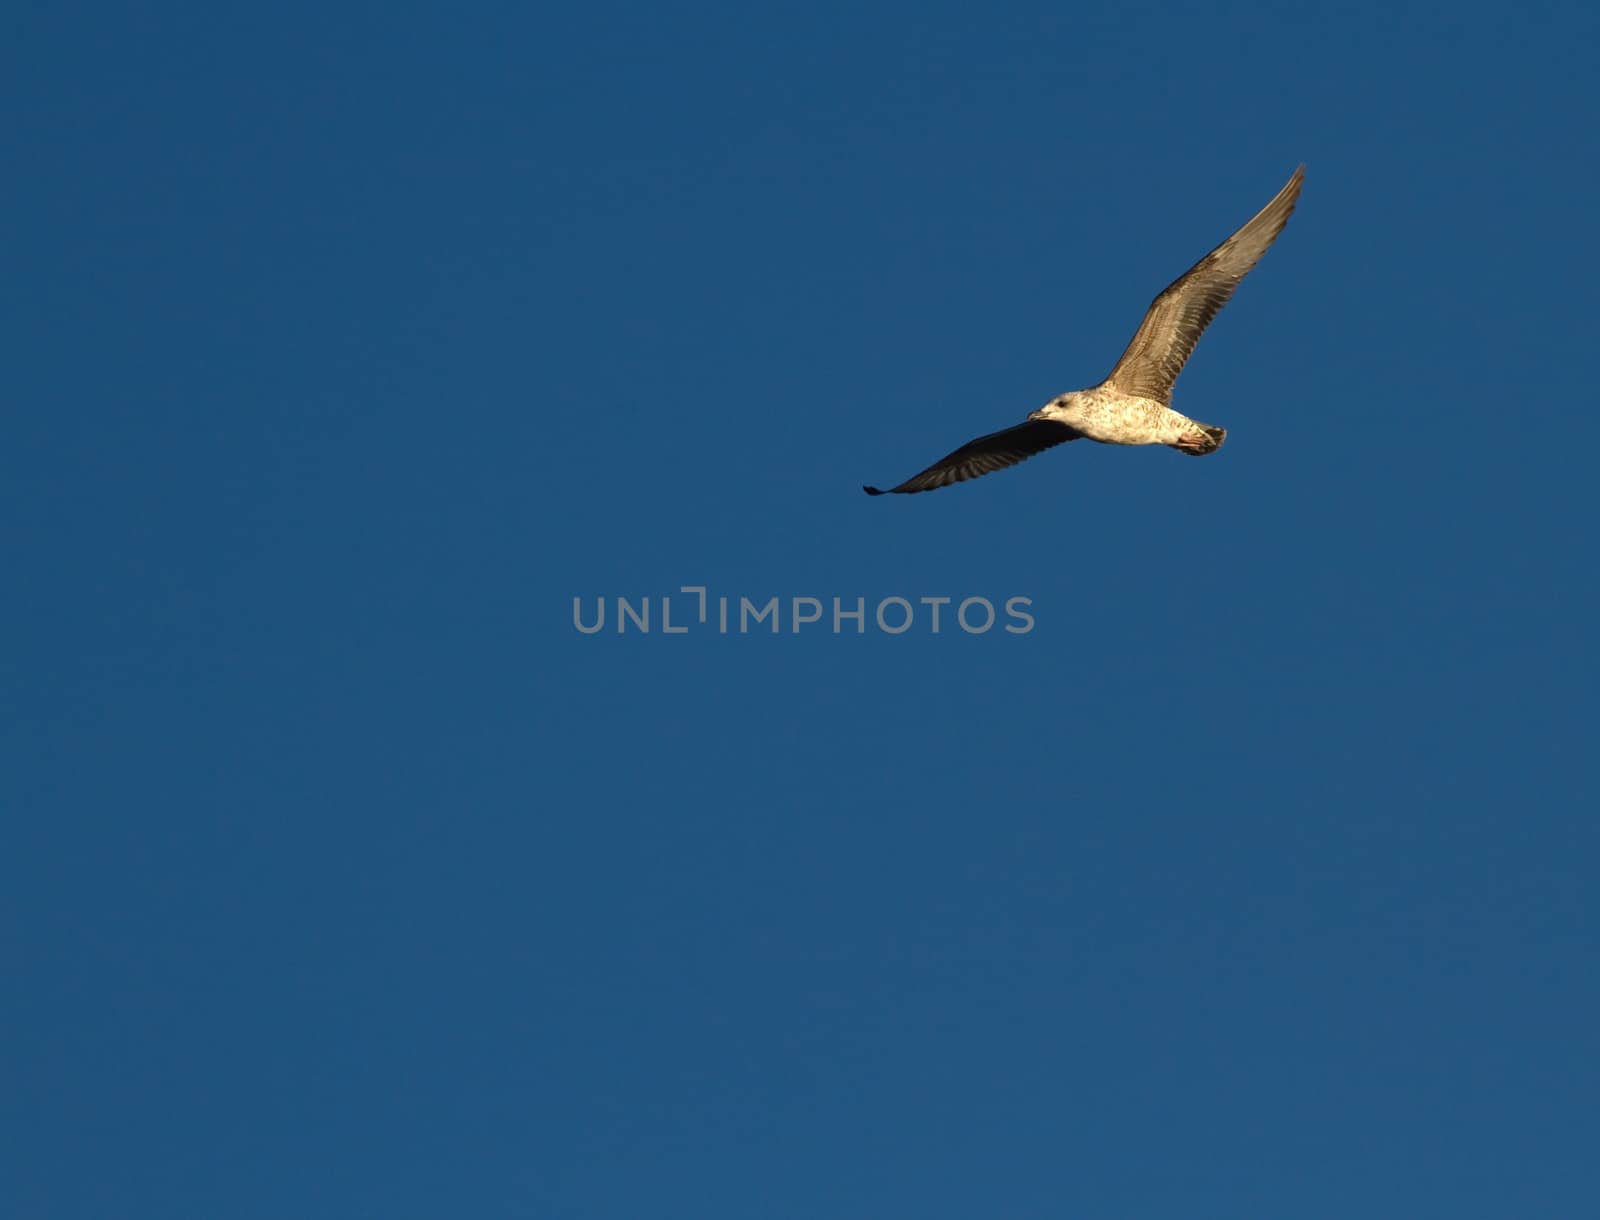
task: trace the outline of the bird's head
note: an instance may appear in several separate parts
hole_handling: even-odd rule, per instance
[[[1030,420],[1063,420],[1069,413],[1075,399],[1075,394],[1064,394],[1046,404],[1028,415]]]

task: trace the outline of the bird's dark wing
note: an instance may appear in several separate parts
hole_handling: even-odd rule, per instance
[[[975,439],[941,459],[925,470],[887,491],[894,493],[912,493],[935,489],[973,478],[1014,465],[1050,447],[1079,438],[1080,433],[1068,425],[1050,420],[1030,420],[1019,425]],[[886,494],[884,490],[869,486],[863,489],[870,495]]]
[[[1305,172],[1302,164],[1273,199],[1258,214],[1155,298],[1138,330],[1106,382],[1124,392],[1168,404],[1175,381],[1206,327],[1228,301],[1237,286],[1281,232],[1296,204]]]

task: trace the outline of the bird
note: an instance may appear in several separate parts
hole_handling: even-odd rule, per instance
[[[1056,445],[1082,438],[1119,445],[1163,445],[1189,456],[1204,456],[1216,452],[1225,441],[1226,429],[1190,419],[1170,407],[1173,386],[1200,337],[1285,226],[1300,195],[1305,167],[1303,163],[1263,209],[1155,297],[1138,329],[1107,378],[1097,386],[1057,396],[1020,424],[974,439],[903,482],[888,489],[865,485],[867,495],[908,494],[937,489],[1010,467]]]

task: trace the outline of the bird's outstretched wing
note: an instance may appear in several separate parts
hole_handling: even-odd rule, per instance
[[[887,491],[893,493],[912,493],[935,489],[973,478],[1014,465],[1054,445],[1079,438],[1080,433],[1068,425],[1053,420],[1030,420],[1019,425],[975,439],[949,454],[926,469]],[[885,490],[869,486],[863,489],[870,495],[885,495]]]
[[[1106,382],[1124,392],[1168,404],[1175,381],[1206,327],[1228,301],[1237,286],[1281,232],[1297,202],[1304,176],[1303,164],[1269,203],[1248,222],[1155,298],[1138,330]]]

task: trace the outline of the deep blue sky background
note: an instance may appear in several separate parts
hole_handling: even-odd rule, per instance
[[[1600,1034],[1594,816],[1596,19],[1593,6],[1375,6],[1336,13],[1207,5],[109,5],[12,11],[1,56],[4,549],[3,1213],[18,1217],[1570,1217],[1596,1213]],[[860,494],[1107,372],[1153,294],[1263,204],[1302,159],[1309,171],[1300,211],[1197,350],[1176,405],[1231,432],[1214,459],[1078,444],[935,496],[870,500]],[[737,597],[1031,596],[1032,634],[578,635],[571,598],[661,596],[689,583]]]

